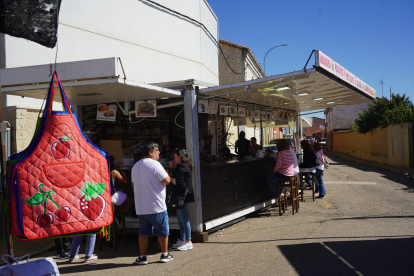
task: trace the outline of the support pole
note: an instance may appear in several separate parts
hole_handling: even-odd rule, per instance
[[[260,130],[261,142],[261,146],[263,149],[264,145],[263,130],[262,125],[262,118],[260,118]]]
[[[302,128],[302,118],[301,113],[299,110],[297,113],[297,131],[298,135],[297,142],[296,153],[299,154],[302,152],[301,145],[302,135],[303,137]],[[300,156],[301,161],[302,160],[302,156]]]
[[[184,99],[184,111],[185,127],[186,149],[193,162],[193,183],[195,202],[190,204],[190,210],[189,214],[191,227],[193,232],[199,233],[203,232],[202,206],[201,189],[200,164],[199,141],[197,98],[198,94],[198,86],[194,87],[191,85],[186,88],[183,93]]]

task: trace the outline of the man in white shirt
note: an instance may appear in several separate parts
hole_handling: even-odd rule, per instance
[[[134,165],[131,171],[131,178],[134,194],[136,213],[139,217],[140,225],[139,236],[140,256],[136,259],[135,263],[141,265],[147,264],[146,252],[148,241],[148,236],[152,234],[152,226],[157,231],[159,243],[162,249],[161,262],[168,262],[173,260],[173,256],[168,253],[168,240],[169,230],[167,209],[165,201],[166,197],[166,193],[165,186],[171,182],[169,175],[158,161],[159,157],[159,145],[153,142],[150,142],[144,145],[143,158]]]

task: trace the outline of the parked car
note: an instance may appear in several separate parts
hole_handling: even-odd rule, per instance
[[[295,152],[295,146],[292,139],[290,138],[283,138],[281,139],[286,139],[288,140],[291,147]],[[270,140],[269,144],[276,144],[279,139],[273,139],[271,140]]]
[[[326,146],[326,138],[321,138],[320,142],[319,142],[322,147]]]
[[[277,153],[277,149],[276,144],[269,144],[263,147],[264,152],[265,151],[269,148],[275,153]]]

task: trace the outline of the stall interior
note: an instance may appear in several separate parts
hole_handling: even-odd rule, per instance
[[[116,189],[122,191],[133,199],[133,194],[130,171],[134,163],[142,158],[142,149],[144,144],[151,141],[159,144],[161,164],[169,171],[174,165],[173,162],[173,149],[186,147],[183,105],[179,105],[177,100],[177,106],[171,106],[166,108],[158,109],[155,117],[136,118],[133,116],[126,115],[122,112],[125,108],[124,103],[118,103],[106,104],[109,106],[116,106],[116,117],[114,121],[109,121],[97,120],[97,113],[98,105],[81,106],[82,118],[82,126],[84,131],[90,140],[95,144],[106,150],[115,157],[116,162],[122,162],[129,181],[125,183],[118,181],[115,182]],[[217,152],[222,148],[223,119],[220,115],[199,114],[198,118],[199,132],[199,142],[200,154],[203,155],[206,149],[205,144],[208,135],[219,136],[215,137],[216,142]],[[126,215],[127,228],[138,228],[139,224],[137,222],[133,206]],[[169,210],[170,222],[172,229],[176,228],[174,223],[176,219],[174,210]],[[163,100],[158,100],[157,105],[173,104],[173,101]],[[130,110],[134,110],[133,102],[131,103]],[[167,195],[169,190],[167,185]]]

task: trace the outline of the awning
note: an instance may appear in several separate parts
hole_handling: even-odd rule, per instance
[[[231,101],[251,105],[262,106],[268,108],[278,108],[302,111],[308,111],[324,109],[330,107],[334,107],[358,104],[371,102],[375,97],[375,90],[363,82],[358,78],[334,61],[319,51],[315,51],[315,66],[311,69],[305,69],[289,73],[277,75],[249,81],[206,88],[200,90],[200,98],[217,99],[221,101]]]
[[[166,98],[181,97],[181,92],[179,91],[143,83],[127,80],[124,74],[121,66],[116,57],[111,58],[61,63],[57,63],[57,70],[63,86],[72,104],[77,105],[89,105],[93,104],[117,102]],[[50,74],[55,65],[47,64],[45,65],[0,69],[1,92],[5,94],[29,97],[40,99],[44,99],[46,93],[50,82]],[[56,97],[55,101],[61,100]]]

